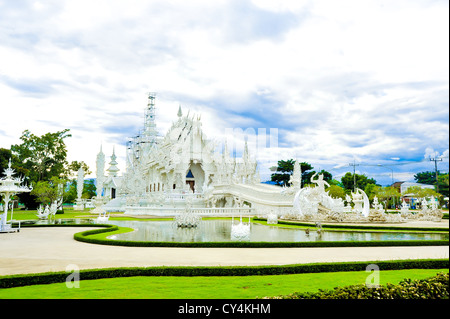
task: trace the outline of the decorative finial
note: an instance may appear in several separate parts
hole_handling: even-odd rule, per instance
[[[179,105],[179,107],[178,114],[177,114],[180,119],[182,116],[182,112],[181,105]]]

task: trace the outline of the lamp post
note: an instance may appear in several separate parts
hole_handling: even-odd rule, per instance
[[[377,166],[384,167],[385,167],[391,170],[391,187],[394,183],[394,179],[393,170],[391,167],[381,164],[377,164]],[[394,209],[396,206],[396,201],[394,196]]]
[[[394,180],[393,169],[391,167],[381,164],[377,164],[377,166],[384,167],[385,167],[391,170],[391,174],[392,184],[394,184]]]

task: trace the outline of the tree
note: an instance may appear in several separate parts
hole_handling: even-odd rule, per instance
[[[57,194],[55,189],[51,185],[49,181],[40,181],[38,182],[37,182],[33,189],[31,193],[37,197],[37,201],[43,204],[50,204],[57,199]]]
[[[330,185],[326,190],[331,197],[336,198],[340,198],[345,199],[345,194],[346,196],[345,190],[341,187],[337,185]]]
[[[388,207],[388,204],[391,199],[394,200],[394,204],[399,202],[400,197],[401,195],[398,189],[394,187],[390,186],[388,187],[379,187],[377,190],[376,195],[379,200],[384,202],[385,204],[385,209],[389,208]]]
[[[29,177],[32,182],[35,182],[49,180],[52,176],[64,177],[66,172],[67,160],[66,162],[67,151],[64,139],[71,136],[68,132],[71,130],[66,129],[53,133],[47,133],[41,136],[37,136],[33,134],[28,130],[25,130],[20,138],[22,140],[22,144],[12,145],[11,150],[13,154],[17,155],[18,159],[29,172]]]
[[[426,184],[431,185],[435,185],[436,187],[436,173],[434,172],[427,171],[425,172],[420,172],[415,175],[414,176],[415,181],[418,183]],[[439,193],[445,196],[449,196],[449,173],[444,174],[438,171],[437,170],[438,177],[438,181],[437,181],[439,188]]]
[[[96,187],[94,183],[94,180],[85,180],[84,183],[82,195],[82,198],[86,199],[90,199],[96,196]],[[65,197],[65,202],[69,203],[73,203],[76,201],[77,197],[77,181],[73,180],[69,186]]]
[[[82,196],[84,198],[90,199],[96,196],[96,187],[93,179],[89,179],[91,180],[85,180],[84,183],[83,191]]]
[[[11,164],[12,170],[13,168],[15,172],[15,176],[27,176],[28,174],[28,170],[22,167],[16,156],[12,154],[11,150],[3,148],[0,148],[0,174],[2,177],[4,170],[8,167],[10,158],[11,160]]]
[[[435,172],[432,172],[429,171],[425,172],[421,172],[414,175],[414,178],[417,183],[419,183],[431,185],[435,185],[436,181],[436,177]]]
[[[12,156],[11,151],[8,149],[0,148],[0,173],[2,176],[4,171],[8,166],[8,162],[9,160]]]
[[[52,177],[50,181],[38,181],[35,185],[31,193],[37,197],[37,201],[43,204],[50,204],[58,200],[62,196],[64,196],[64,190],[67,180],[56,177]]]
[[[77,162],[79,161],[73,161],[68,165],[66,174],[69,176],[71,176],[76,175],[79,169],[82,168],[85,173],[85,175],[88,175],[92,173],[90,170],[88,165],[83,161]]]
[[[293,173],[295,161],[293,158],[288,160],[282,160],[278,161],[277,171],[271,175],[271,181],[276,182],[277,185],[290,187],[289,181],[290,177]],[[300,165],[302,173],[302,182],[301,180],[302,185],[306,185],[311,183],[310,179],[316,172],[311,170],[313,169],[312,165],[306,162],[301,162]],[[318,174],[324,174],[324,181],[332,181],[332,174],[322,169]]]
[[[370,201],[372,201],[381,187],[375,184],[369,183],[369,185],[368,183],[364,189],[364,191],[368,197]]]
[[[449,173],[444,174],[438,175],[439,191],[439,193],[447,197],[449,196]]]
[[[342,188],[344,188],[342,182],[335,179],[330,179],[332,180],[327,181],[330,185],[334,185],[339,186]]]
[[[429,188],[423,188],[419,186],[411,186],[410,188],[409,186],[405,192],[405,194],[413,194],[414,197],[421,198],[429,198],[432,196],[438,198],[442,197],[442,195],[438,193],[433,189]]]
[[[276,172],[271,175],[271,181],[276,182],[277,185],[290,187],[289,181],[290,177],[293,173],[294,168],[295,160],[291,159],[288,160],[282,160],[278,161],[278,166]],[[302,171],[302,185],[303,183],[303,174],[308,170],[312,169],[311,165],[305,162],[301,163],[300,162],[300,166]]]
[[[375,180],[373,178],[369,178],[365,175],[355,174],[355,175],[350,172],[347,172],[341,179],[342,184],[345,190],[348,192],[354,191],[354,180],[356,180],[356,188],[360,188],[360,189],[364,190],[368,183],[369,184],[377,184]]]

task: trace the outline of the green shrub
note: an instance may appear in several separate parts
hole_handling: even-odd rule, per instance
[[[265,297],[265,299],[449,299],[449,273],[438,273],[436,276],[422,280],[417,280],[405,279],[396,285],[388,283],[384,286],[373,288],[368,287],[364,284],[341,287],[337,287],[332,290],[320,290],[314,293],[307,292],[303,293],[296,292],[285,296],[269,297]]]
[[[422,260],[371,261],[367,262],[316,263],[308,264],[257,266],[190,267],[178,266],[180,267],[147,267],[143,268],[139,267],[114,268],[83,270],[80,271],[80,278],[84,280],[108,278],[140,276],[243,276],[266,275],[280,275],[306,273],[335,272],[350,271],[365,271],[368,264],[377,264],[381,270],[422,269],[445,269],[449,267],[449,259],[424,259]],[[48,273],[17,275],[12,275],[0,277],[0,288],[7,288],[31,285],[56,283],[65,281],[68,275],[66,272],[52,272]]]
[[[380,230],[391,231],[418,231],[435,232],[433,231],[442,232],[448,232],[450,228],[440,227],[413,227],[391,226],[383,226],[382,224],[374,225],[362,225],[338,224],[329,224],[323,223],[322,226],[323,229],[334,229],[365,230]],[[302,222],[292,221],[278,220],[278,224],[283,225],[303,226],[308,227],[316,227],[313,222]],[[267,221],[267,218],[253,218],[252,221]]]

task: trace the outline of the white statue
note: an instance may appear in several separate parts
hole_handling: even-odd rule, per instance
[[[353,211],[357,213],[361,213],[364,217],[368,216],[370,212],[370,204],[367,196],[365,192],[358,188],[357,187],[356,192],[352,193],[353,200],[354,206]]]
[[[83,210],[84,208],[84,204],[82,198],[82,194],[84,186],[84,170],[80,167],[77,174],[77,194],[76,205],[74,205],[74,209],[77,210]]]
[[[57,201],[54,201],[50,206],[49,211],[49,215],[54,217],[57,211],[58,206]]]
[[[48,218],[49,212],[48,206],[45,206],[45,209],[43,209],[42,204],[38,207],[36,216],[40,219],[42,220],[46,220]]]
[[[273,210],[271,211],[267,214],[267,224],[277,224],[278,222],[278,216]]]
[[[301,188],[301,179],[302,175],[301,168],[301,164],[297,159],[294,163],[294,165],[293,174],[290,176],[289,183],[295,190],[297,190]]]
[[[317,185],[319,188],[319,189],[324,191],[325,189],[325,185],[330,186],[323,178],[323,174],[319,174],[318,178],[315,181],[314,178],[318,173],[317,172],[310,178],[311,182],[317,184]]]
[[[78,200],[82,200],[81,199],[83,191],[84,183],[84,172],[83,168],[80,167],[77,174],[77,196]]]
[[[410,214],[409,209],[409,204],[406,203],[405,200],[402,200],[402,204],[400,212],[401,212],[402,217],[406,217]]]
[[[242,218],[242,216],[240,216],[240,222],[237,224],[234,223],[234,217],[232,218],[231,233],[231,240],[236,241],[249,241],[250,239],[250,217],[247,224],[243,223]]]

